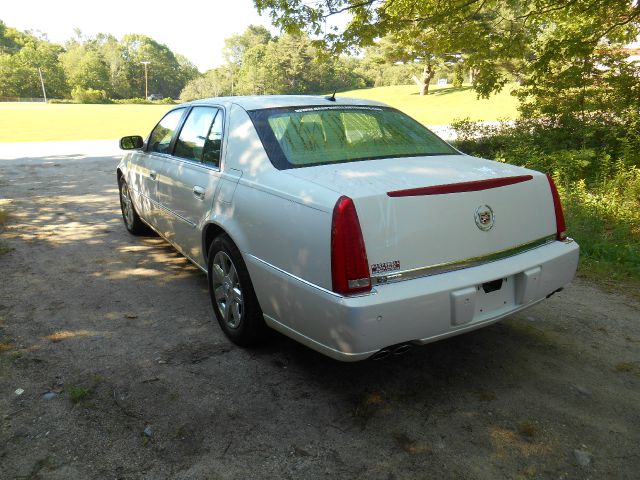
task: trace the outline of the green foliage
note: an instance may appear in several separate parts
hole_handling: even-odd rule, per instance
[[[153,101],[138,97],[139,98],[118,99],[110,101],[111,103],[120,104],[148,105],[173,105],[177,103],[170,97],[166,97],[160,100],[155,100]]]
[[[43,97],[38,67],[42,73],[48,97],[65,97],[68,93],[68,88],[63,70],[58,61],[59,54],[63,51],[62,47],[26,34],[17,35],[17,31],[11,42],[17,46],[8,49],[0,49],[0,96],[21,97]]]
[[[150,105],[155,103],[155,102],[139,97],[135,97],[137,98],[133,98],[119,99],[113,100],[113,103],[120,104],[145,104]]]
[[[223,54],[228,64],[233,64],[239,67],[244,61],[246,52],[253,47],[260,45],[265,45],[273,39],[270,33],[264,26],[249,25],[242,34],[235,34],[225,39],[224,44]]]
[[[202,76],[189,81],[179,96],[182,101],[188,101],[201,98],[207,98],[228,95],[232,95],[233,91],[233,70],[227,66],[222,66],[208,71]]]
[[[73,104],[77,103],[77,102],[71,99],[48,99],[48,103],[51,104]]]
[[[106,93],[104,90],[99,90],[88,88],[84,88],[77,86],[72,90],[71,95],[74,101],[78,103],[97,104],[106,103],[110,103]]]
[[[555,119],[532,119],[500,124],[495,126],[477,125],[467,121],[460,121],[453,124],[458,136],[457,147],[468,153],[524,166],[552,174],[562,197],[569,233],[581,244],[581,263],[584,271],[624,278],[640,279],[640,158],[637,153],[638,130],[630,130],[628,126],[637,125],[638,112],[627,112],[621,117],[596,117],[583,120],[566,116]]]
[[[523,83],[522,98],[541,105],[533,110],[544,111],[544,106],[561,110],[564,103],[577,101],[579,112],[603,105],[608,109],[608,92],[615,92],[616,101],[623,100],[622,109],[632,104],[629,97],[638,98],[639,82],[620,59],[623,46],[637,37],[640,29],[640,5],[629,0],[559,0],[552,2],[532,0],[475,0],[463,1],[417,0],[382,0],[378,1],[338,0],[311,2],[304,0],[253,0],[259,11],[268,11],[274,23],[289,33],[305,32],[321,37],[325,46],[340,51],[372,45],[380,39],[389,38],[392,49],[420,61],[425,67],[423,78],[430,76],[431,62],[445,60],[451,55],[468,70],[473,72],[473,84],[478,94],[484,98],[502,89],[507,82],[517,79]],[[352,17],[342,30],[324,31],[328,19],[338,15],[347,11]],[[594,97],[591,87],[603,94]],[[587,104],[594,98],[598,100],[592,107]]]
[[[72,385],[65,387],[65,392],[73,403],[79,403],[88,398],[92,392],[91,389],[85,387],[79,386]]]
[[[180,95],[182,100],[230,95],[282,94],[314,94],[367,86],[367,82],[357,70],[357,60],[336,56],[327,55],[316,48],[316,43],[306,36],[283,35],[273,39],[259,28],[251,26],[241,35],[235,35],[226,41],[225,54],[229,60],[227,64],[207,72],[204,76],[194,79],[187,84]]]
[[[80,32],[63,47],[26,33],[19,32],[0,23],[0,96],[17,97],[42,97],[42,92],[38,68],[41,69],[48,98],[68,98],[71,92],[104,91],[108,98],[128,98],[145,95],[145,73],[142,61],[151,62],[148,66],[149,93],[156,93],[168,97],[177,97],[187,82],[199,75],[196,67],[185,57],[175,54],[167,47],[143,35],[125,35],[121,41],[110,35],[99,34],[92,38],[84,38]],[[97,100],[95,94],[90,96],[92,102]]]

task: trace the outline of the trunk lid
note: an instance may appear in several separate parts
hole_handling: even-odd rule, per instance
[[[397,272],[477,259],[515,248],[554,235],[556,230],[554,204],[547,178],[543,174],[519,167],[462,155],[400,158],[327,165],[287,170],[288,174],[317,184],[353,199],[361,225],[372,276],[390,275]]]

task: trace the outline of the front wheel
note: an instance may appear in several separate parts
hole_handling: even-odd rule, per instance
[[[220,326],[228,338],[237,345],[244,346],[256,345],[265,338],[266,328],[261,310],[246,267],[239,251],[227,235],[222,235],[215,239],[210,248],[208,258],[208,281],[210,295],[214,312]]]
[[[144,235],[150,233],[150,229],[140,218],[136,210],[135,209],[129,188],[125,180],[121,177],[119,181],[120,203],[123,220],[126,228],[129,232],[135,235]]]

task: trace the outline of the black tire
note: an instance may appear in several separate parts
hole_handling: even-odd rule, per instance
[[[228,236],[220,235],[212,243],[208,253],[208,286],[213,310],[217,320],[226,336],[234,343],[240,346],[254,346],[264,342],[267,330],[257,298],[245,264],[238,249]]]
[[[140,218],[133,203],[128,186],[124,178],[120,177],[119,182],[119,194],[122,217],[126,228],[132,235],[147,235],[151,234],[151,230]]]

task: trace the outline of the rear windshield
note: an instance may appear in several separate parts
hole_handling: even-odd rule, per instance
[[[399,111],[390,108],[369,106],[316,106],[255,110],[248,112],[264,145],[271,162],[279,169],[295,168],[326,164],[387,158],[460,154],[458,152],[419,123]]]

